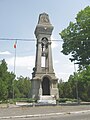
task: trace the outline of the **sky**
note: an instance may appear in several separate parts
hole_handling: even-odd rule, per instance
[[[61,53],[63,43],[59,33],[68,26],[70,21],[75,22],[75,18],[78,12],[82,10],[86,7],[90,5],[90,0],[42,0],[0,0],[0,60],[5,59],[7,63],[8,67],[8,71],[13,72],[14,71],[18,78],[21,75],[25,77],[29,77],[32,78],[32,74],[33,70],[32,70],[35,65],[36,45],[36,41],[17,41],[16,54],[15,71],[14,70],[15,50],[13,46],[15,42],[13,39],[34,39],[36,40],[34,33],[35,28],[37,24],[39,15],[40,14],[44,12],[48,14],[51,23],[54,27],[51,38],[60,41],[54,42],[56,41],[52,42],[52,51],[53,61],[54,71],[56,75],[56,76],[59,80],[62,79],[63,81],[67,81],[70,75],[72,75],[75,71],[74,67],[74,63],[71,63],[69,59],[70,56],[66,56]],[[12,40],[2,40],[2,38],[6,38],[5,39],[9,38]]]

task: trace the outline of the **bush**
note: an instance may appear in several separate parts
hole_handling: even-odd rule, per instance
[[[59,98],[58,101],[60,103],[66,103],[68,101],[73,102],[77,102],[77,99],[65,98]]]
[[[37,102],[37,100],[32,98],[17,98],[12,101],[17,102],[29,102],[27,103]]]

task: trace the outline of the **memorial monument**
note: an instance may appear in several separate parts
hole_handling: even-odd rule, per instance
[[[58,91],[57,84],[58,80],[55,75],[53,67],[52,51],[51,44],[52,44],[51,37],[53,29],[53,27],[51,23],[50,22],[48,14],[44,13],[43,13],[39,15],[39,18],[38,23],[35,30],[35,35],[37,40],[36,47],[36,54],[35,67],[33,69],[31,84],[31,94],[32,98],[35,98],[41,100],[47,99],[47,100],[49,99],[50,100],[55,98],[56,100],[58,97]]]

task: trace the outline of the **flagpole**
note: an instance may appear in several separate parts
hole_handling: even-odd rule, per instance
[[[15,49],[14,60],[14,75],[16,71],[16,47],[14,47]],[[15,42],[15,44],[16,44],[16,43]]]
[[[14,48],[15,49],[14,54],[14,74],[15,76],[16,68],[16,47],[17,41],[15,41]],[[13,100],[14,98],[14,79],[13,81]]]

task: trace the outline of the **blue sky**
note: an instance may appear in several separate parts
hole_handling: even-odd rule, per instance
[[[90,5],[90,0],[61,0],[63,1],[57,0],[37,0],[39,1],[33,0],[0,0],[0,38],[18,38],[29,39],[33,38],[35,39],[34,31],[38,21],[39,14],[45,12],[49,14],[49,17],[51,22],[54,27],[54,29],[52,35],[52,39],[56,39],[61,40],[59,33],[60,32],[65,28],[67,27],[70,21],[71,21],[75,22],[75,18],[77,13],[81,10]],[[31,78],[32,68],[34,67],[35,61],[35,57],[36,43],[34,42],[17,41],[16,58],[16,67],[15,72],[17,76],[18,76],[22,75],[26,77],[26,76]],[[62,42],[60,41],[58,42],[53,42],[52,44],[53,58],[54,70],[56,74],[56,75],[59,79],[62,78],[63,80],[67,80],[70,74],[73,74],[74,70],[74,65],[69,60],[69,56],[66,56],[64,55],[60,52],[62,48]],[[0,40],[0,60],[5,59],[8,65],[8,70],[10,71],[14,71],[14,56],[15,50],[13,47],[13,45],[15,41],[9,40],[11,41],[6,41]]]

